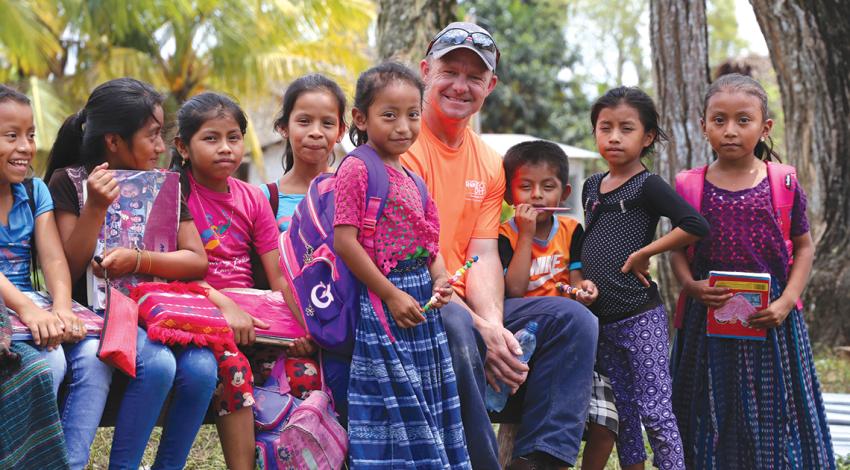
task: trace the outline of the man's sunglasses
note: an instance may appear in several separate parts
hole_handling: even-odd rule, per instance
[[[476,49],[493,53],[496,55],[496,64],[499,61],[500,53],[492,37],[485,33],[479,32],[469,32],[460,28],[453,28],[446,31],[432,40],[426,52],[426,56],[429,54],[435,45],[441,45],[447,47],[459,45],[463,44],[467,39],[471,39],[472,44]]]

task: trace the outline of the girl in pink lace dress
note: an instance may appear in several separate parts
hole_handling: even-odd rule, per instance
[[[358,80],[353,113],[352,139],[372,162],[379,156],[389,180],[389,190],[374,235],[374,253],[367,253],[361,231],[366,213],[366,191],[368,179],[378,177],[369,173],[362,157],[349,156],[339,166],[335,191],[334,248],[353,273],[369,290],[380,298],[383,312],[376,312],[365,288],[360,295],[361,310],[356,332],[348,394],[351,468],[386,468],[398,469],[469,468],[456,384],[446,337],[439,310],[452,296],[445,265],[438,251],[439,224],[434,201],[421,191],[425,183],[413,181],[417,177],[401,166],[400,157],[418,137],[423,86],[415,74],[402,65],[387,63],[366,71]],[[436,299],[435,308],[424,311],[422,307],[433,294]]]

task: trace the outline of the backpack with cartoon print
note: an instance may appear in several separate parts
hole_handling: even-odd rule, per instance
[[[285,373],[285,356],[281,356],[277,360],[270,376],[264,385],[254,387],[255,404],[254,409],[256,435],[255,439],[257,466],[264,470],[315,469],[326,469],[333,470],[342,468],[348,449],[348,440],[346,431],[336,420],[328,394],[320,390],[311,391],[304,400],[293,397]]]

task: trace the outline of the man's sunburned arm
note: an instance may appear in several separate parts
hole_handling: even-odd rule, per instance
[[[501,325],[503,320],[504,279],[501,274],[503,271],[498,253],[497,239],[479,239],[475,238],[470,241],[467,251],[468,257],[478,256],[478,260],[472,269],[468,270],[465,282],[465,301],[476,315],[473,319],[477,326],[481,319]]]

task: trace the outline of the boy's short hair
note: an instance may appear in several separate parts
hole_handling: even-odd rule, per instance
[[[525,165],[536,165],[544,163],[555,169],[556,174],[564,189],[569,182],[569,168],[568,157],[558,144],[543,140],[536,140],[519,143],[509,148],[503,159],[506,178],[506,192],[510,192],[511,183],[517,169]]]

